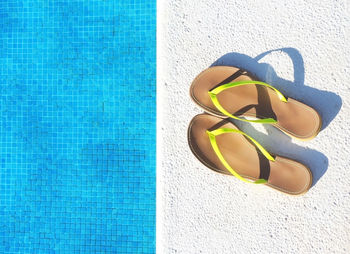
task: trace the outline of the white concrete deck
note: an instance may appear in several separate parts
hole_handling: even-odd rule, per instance
[[[158,79],[157,194],[157,253],[168,253],[350,253],[350,61],[350,3],[345,0],[316,1],[298,1],[206,0],[200,1],[178,0],[158,0]],[[297,141],[291,139],[273,127],[248,124],[238,124],[241,128],[260,142],[269,150],[301,161],[308,165],[313,172],[316,183],[307,194],[298,197],[288,196],[263,186],[249,185],[234,178],[215,173],[201,164],[192,154],[187,143],[187,127],[193,116],[202,112],[190,99],[188,90],[193,79],[199,72],[212,65],[237,65],[257,73],[260,78],[276,86],[287,95],[300,100],[316,108],[323,118],[324,128],[316,138],[308,142]]]

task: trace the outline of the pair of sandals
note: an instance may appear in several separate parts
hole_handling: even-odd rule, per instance
[[[190,95],[194,102],[207,112],[194,117],[190,123],[188,130],[188,141],[193,154],[205,165],[216,172],[233,175],[243,181],[258,184],[264,184],[285,193],[293,195],[299,195],[308,191],[312,184],[312,173],[308,167],[303,164],[292,159],[269,153],[254,139],[237,128],[229,119],[232,118],[240,121],[267,124],[271,124],[290,136],[302,140],[308,140],[314,138],[320,131],[322,124],[321,118],[316,110],[294,99],[285,97],[282,93],[272,86],[259,80],[247,71],[235,67],[225,66],[216,66],[205,70],[196,77],[190,88]],[[250,120],[241,117],[255,118],[257,120]]]

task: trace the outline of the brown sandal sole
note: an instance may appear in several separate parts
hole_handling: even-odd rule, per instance
[[[286,103],[281,101],[275,92],[271,89],[257,85],[246,85],[223,91],[217,96],[222,106],[228,111],[234,115],[238,116],[251,117],[259,119],[268,118],[273,118],[277,120],[273,125],[291,137],[303,140],[309,140],[317,136],[322,126],[322,122],[321,117],[316,110],[311,107],[292,98],[288,98]],[[212,89],[220,85],[232,82],[247,80],[258,80],[254,75],[242,69],[236,67],[226,66],[215,66],[207,69],[200,73],[191,84],[190,91],[190,96],[194,102],[207,112],[218,117],[227,118],[227,116],[218,111],[212,102],[208,93]]]
[[[275,155],[275,161],[269,161],[257,150],[255,146],[242,135],[238,134],[225,134],[217,137],[217,143],[225,159],[233,169],[243,177],[254,181],[261,178],[268,179],[266,185],[287,194],[294,195],[301,195],[308,191],[312,184],[312,174],[309,168],[297,161],[281,156]],[[232,175],[223,165],[215,153],[211,145],[206,131],[221,128],[227,128],[238,129],[235,125],[227,120],[223,119],[207,114],[201,114],[194,117],[191,121],[188,128],[188,142],[191,150],[201,163],[216,172],[229,175]]]

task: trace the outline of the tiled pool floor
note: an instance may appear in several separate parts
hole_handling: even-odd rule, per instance
[[[8,0],[0,2],[0,118],[0,253],[155,253],[155,119],[156,73],[155,63],[156,1],[72,1],[68,0],[54,1],[27,1]]]

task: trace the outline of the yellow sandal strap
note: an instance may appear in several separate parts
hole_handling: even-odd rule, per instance
[[[219,102],[217,96],[219,93],[227,89],[239,86],[251,84],[255,84],[265,86],[274,90],[277,94],[280,100],[284,102],[287,102],[287,100],[279,90],[268,84],[260,81],[236,81],[238,82],[227,83],[215,88],[212,90],[208,92],[211,99],[216,108],[223,114],[229,117],[245,122],[260,123],[270,124],[278,122],[275,119],[271,118],[262,119],[254,120],[248,120],[243,118],[237,117],[233,115],[224,109]]]
[[[220,161],[230,173],[239,179],[245,182],[251,183],[258,184],[266,183],[268,181],[264,179],[259,179],[255,181],[251,181],[244,178],[237,173],[228,163],[224,158],[217,144],[216,140],[216,136],[227,133],[237,133],[241,134],[250,139],[253,143],[260,151],[269,161],[275,161],[274,157],[269,154],[257,141],[245,133],[237,129],[225,128],[222,128],[211,131],[206,131],[209,137],[211,145],[215,153],[219,159]]]

